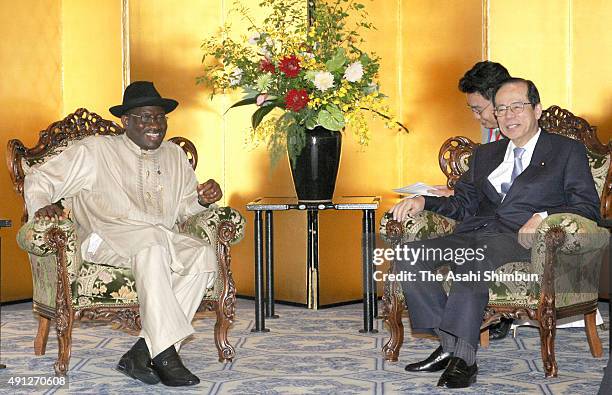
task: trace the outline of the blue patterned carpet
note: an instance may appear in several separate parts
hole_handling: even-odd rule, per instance
[[[435,340],[411,337],[408,332],[397,363],[383,361],[380,350],[388,335],[378,320],[375,325],[381,332],[373,335],[360,334],[361,305],[352,305],[316,311],[301,308],[276,305],[280,319],[265,321],[271,332],[263,334],[249,332],[254,325],[253,301],[239,300],[236,323],[230,332],[230,341],[236,346],[237,356],[231,364],[218,363],[213,340],[214,313],[199,313],[194,325],[198,333],[184,345],[181,354],[185,363],[202,381],[198,386],[180,389],[179,393],[216,394],[287,394],[292,393],[325,394],[422,394],[449,393],[496,394],[597,394],[608,356],[608,330],[598,330],[604,346],[604,358],[598,359],[591,357],[583,329],[565,329],[557,331],[556,348],[559,376],[555,379],[544,379],[539,347],[539,336],[536,328],[521,328],[516,339],[509,337],[478,353],[479,372],[477,384],[467,390],[443,391],[435,386],[440,373],[408,374],[403,370],[405,364],[425,358],[437,345]],[[160,384],[153,386],[142,385],[113,370],[119,358],[136,339],[128,333],[111,329],[110,325],[77,323],[74,328],[69,388],[11,388],[7,383],[11,376],[51,375],[57,354],[57,344],[52,327],[46,355],[37,357],[32,353],[37,324],[29,303],[2,307],[1,360],[8,368],[0,371],[0,393],[96,393],[107,394],[130,393],[165,394],[173,391]],[[601,304],[600,308],[607,324],[607,304]]]

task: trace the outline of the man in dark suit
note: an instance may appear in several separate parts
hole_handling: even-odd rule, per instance
[[[482,274],[513,260],[528,260],[536,229],[547,215],[569,211],[593,220],[599,219],[599,198],[591,175],[584,145],[571,139],[542,130],[537,126],[542,110],[538,90],[531,81],[518,78],[510,78],[499,85],[494,96],[495,113],[502,133],[509,138],[477,147],[470,158],[469,169],[456,184],[454,197],[417,197],[405,199],[391,209],[395,220],[400,220],[426,209],[460,221],[452,235],[436,239],[408,243],[405,247],[414,250],[443,250],[445,255],[421,256],[418,260],[396,259],[397,270],[414,273],[416,280],[403,282],[402,286],[414,330],[432,330],[438,335],[441,345],[424,361],[407,365],[405,370],[413,372],[428,372],[444,370],[437,385],[452,388],[468,387],[476,381],[477,372],[476,353],[482,316],[488,302],[488,288]],[[434,272],[442,265],[449,265],[456,278],[462,276],[463,281],[453,281],[448,297],[439,283],[421,273]],[[470,249],[477,254],[465,255],[466,249]]]

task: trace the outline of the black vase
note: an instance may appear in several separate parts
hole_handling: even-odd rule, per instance
[[[298,155],[293,163],[290,160],[291,170],[298,201],[307,203],[324,202],[332,201],[340,160],[342,136],[340,131],[331,131],[319,126],[314,129],[306,131],[306,142],[304,147]]]

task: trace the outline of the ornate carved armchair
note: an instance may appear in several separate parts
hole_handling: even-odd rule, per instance
[[[33,309],[39,316],[39,325],[34,344],[35,355],[45,354],[51,319],[55,322],[58,340],[58,358],[54,366],[57,375],[65,375],[68,369],[71,350],[73,323],[78,320],[95,320],[110,321],[119,327],[140,330],[140,322],[137,293],[134,277],[129,268],[119,268],[82,261],[73,221],[69,219],[57,222],[38,220],[27,222],[27,212],[24,205],[23,225],[18,233],[18,243],[29,255],[33,279]],[[214,332],[220,362],[231,361],[235,354],[235,348],[228,342],[227,334],[235,314],[235,288],[230,267],[230,245],[239,242],[244,234],[244,218],[232,208],[213,206],[179,224],[180,231],[199,237],[211,243],[215,249],[218,263],[218,275],[213,287],[207,291],[201,307],[216,312],[217,319]],[[7,162],[15,190],[23,196],[24,178],[32,167],[39,165],[60,152],[76,141],[91,135],[113,135],[123,133],[123,129],[118,125],[82,108],[60,121],[56,122],[40,133],[39,142],[32,148],[27,148],[18,140],[9,140]],[[169,139],[184,149],[194,170],[198,159],[195,147],[189,140],[181,137]]]
[[[595,357],[602,357],[602,348],[595,324],[595,316],[597,307],[600,266],[608,238],[608,232],[592,221],[573,214],[555,214],[547,217],[538,228],[531,256],[531,262],[511,262],[497,269],[496,273],[534,273],[539,275],[540,282],[500,281],[490,283],[490,298],[481,327],[481,345],[488,345],[488,326],[497,322],[502,318],[526,318],[539,321],[542,356],[546,377],[556,377],[558,372],[554,349],[556,319],[582,314],[585,318],[585,329],[591,353]],[[612,189],[611,145],[604,146],[596,136],[596,129],[584,120],[557,106],[553,106],[544,111],[539,123],[542,128],[550,132],[561,134],[583,142],[587,148],[592,175],[601,198],[601,212],[604,219],[612,215]],[[391,244],[436,237],[451,233],[455,225],[455,221],[432,212],[425,211],[401,223],[394,221],[387,212],[381,220],[380,233],[384,240]],[[383,316],[392,336],[382,349],[386,360],[396,361],[404,336],[402,318],[404,307],[404,297],[398,282],[386,283],[383,299]],[[455,137],[447,140],[440,149],[439,164],[448,179],[448,185],[451,189],[467,169],[468,159],[477,144],[464,137]],[[391,262],[390,272],[395,271]]]

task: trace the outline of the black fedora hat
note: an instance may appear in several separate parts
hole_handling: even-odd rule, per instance
[[[162,98],[158,91],[155,88],[152,82],[148,81],[135,81],[126,87],[123,97],[123,103],[109,108],[109,111],[115,116],[120,117],[133,108],[147,106],[158,106],[164,108],[165,112],[169,113],[175,109],[179,103],[175,100],[166,98]]]

